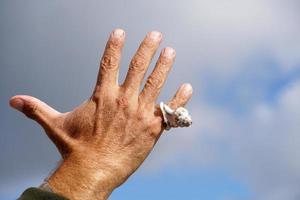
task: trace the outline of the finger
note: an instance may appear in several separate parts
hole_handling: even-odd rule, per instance
[[[58,121],[57,120],[61,113],[57,111],[45,103],[38,99],[37,98],[25,95],[19,95],[12,97],[10,100],[10,105],[17,110],[23,113],[28,117],[38,122],[45,130],[50,139],[58,146],[64,145],[66,149],[68,145],[71,146],[74,144],[73,140],[64,133],[63,132]]]
[[[174,61],[175,57],[175,50],[169,47],[167,47],[162,51],[154,69],[150,76],[148,78],[144,88],[140,96],[142,100],[142,102],[146,103],[150,103],[155,102],[155,101],[158,96],[165,81]]]
[[[34,97],[29,96],[25,95],[19,95],[12,97],[10,100],[10,105],[14,108],[22,112],[28,117],[40,123],[48,123],[53,119],[59,115],[60,113],[45,103]]]
[[[105,87],[116,86],[118,81],[119,65],[121,58],[121,52],[124,44],[125,36],[125,32],[121,29],[115,29],[111,34],[107,43],[100,63],[100,67],[97,81],[96,90],[96,92],[100,85],[101,85]]]
[[[148,33],[131,61],[129,69],[123,85],[125,89],[129,90],[138,94],[139,90],[139,88],[147,70],[150,63],[161,41],[162,37],[161,33],[156,31],[151,31],[153,32]]]
[[[173,109],[175,109],[179,107],[184,107],[187,103],[191,97],[193,92],[192,86],[191,85],[186,83],[186,84],[181,85],[181,86],[177,91],[173,98],[166,104]]]
[[[184,107],[190,99],[192,95],[193,91],[192,87],[190,84],[186,83],[180,86],[176,93],[173,97],[167,104],[168,106],[174,110],[180,107]],[[160,117],[158,118],[163,121],[163,115],[159,104],[155,106],[156,112],[155,110],[155,115]],[[164,124],[163,122],[162,124],[160,120],[160,124],[162,125],[162,129],[164,129]]]

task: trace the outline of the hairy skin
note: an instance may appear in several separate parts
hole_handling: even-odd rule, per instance
[[[36,120],[45,130],[48,136],[55,144],[62,156],[62,163],[50,177],[48,181],[53,191],[70,199],[78,200],[87,199],[107,199],[114,189],[124,183],[127,179],[142,163],[153,148],[164,129],[162,121],[162,114],[158,106],[155,102],[175,59],[175,51],[169,47],[163,49],[154,69],[141,92],[139,90],[146,71],[162,39],[161,33],[155,31],[148,33],[131,61],[125,81],[122,85],[118,85],[118,74],[122,48],[124,43],[125,35],[124,31],[120,29],[115,29],[110,36],[100,63],[100,69],[96,85],[91,97],[71,112],[61,113],[55,110],[43,102],[31,96],[19,95],[12,97],[10,101],[11,106],[22,112],[30,118]],[[192,87],[188,84],[183,84],[168,104],[173,109],[185,105],[192,95]]]

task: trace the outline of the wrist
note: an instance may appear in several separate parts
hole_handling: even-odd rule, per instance
[[[112,178],[113,177],[110,171],[106,170],[104,166],[98,168],[99,160],[89,159],[86,156],[84,159],[80,159],[76,156],[72,155],[67,157],[49,178],[48,181],[51,188],[54,192],[64,196],[73,200],[80,199],[107,199],[108,197],[117,186]]]

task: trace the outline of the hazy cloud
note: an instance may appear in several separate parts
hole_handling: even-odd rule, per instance
[[[25,93],[39,97],[60,110],[67,111],[81,102],[90,94],[96,77],[98,61],[109,33],[113,28],[120,27],[126,30],[127,36],[120,77],[124,77],[130,59],[146,32],[154,29],[162,31],[164,35],[162,46],[174,46],[177,51],[176,63],[161,97],[164,100],[170,97],[180,83],[189,81],[193,84],[195,93],[189,108],[194,116],[194,125],[188,129],[177,129],[163,136],[154,152],[143,168],[145,172],[171,166],[181,168],[183,163],[193,170],[222,167],[250,186],[256,199],[289,200],[299,199],[300,173],[300,162],[298,158],[300,139],[299,133],[300,111],[300,25],[299,2],[295,0],[280,1],[262,0],[235,0],[227,1],[209,0],[167,1],[75,1],[22,1],[9,0],[0,2],[1,47],[0,62],[0,95],[1,123],[2,130],[0,141],[1,148],[0,157],[0,192],[20,190],[31,184],[39,183],[43,176],[55,166],[55,162],[59,159],[57,152],[37,125],[9,109],[7,103],[9,97],[17,93]],[[29,181],[16,185],[20,178]]]

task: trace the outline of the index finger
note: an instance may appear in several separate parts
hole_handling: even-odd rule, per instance
[[[96,92],[100,85],[101,86],[106,86],[104,87],[116,86],[118,81],[119,63],[120,63],[121,55],[122,48],[124,44],[125,34],[124,30],[120,29],[117,29],[112,32],[106,45],[106,47],[101,60],[100,65],[97,81],[96,88]]]

